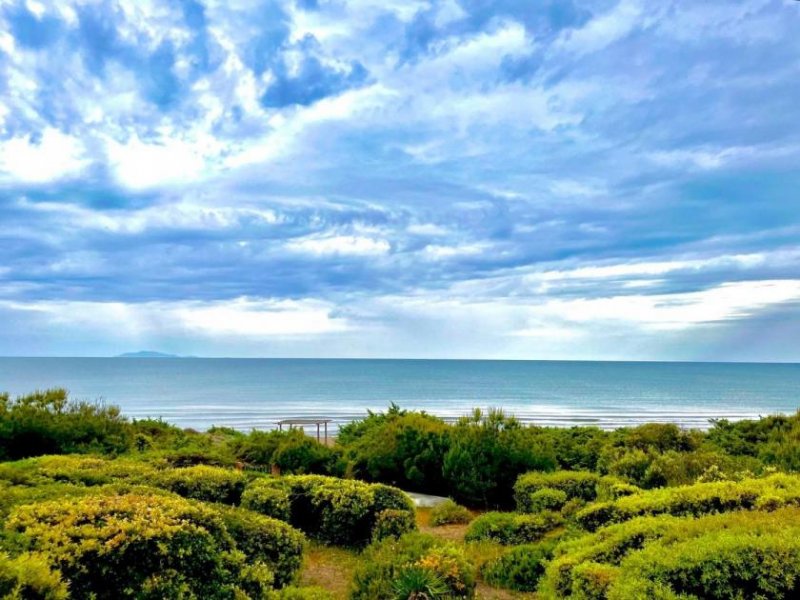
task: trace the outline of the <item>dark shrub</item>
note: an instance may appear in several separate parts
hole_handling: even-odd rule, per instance
[[[579,471],[557,471],[552,473],[527,473],[519,477],[514,487],[515,500],[518,510],[522,512],[535,512],[542,509],[542,504],[554,504],[552,509],[557,510],[568,500],[576,498],[587,501],[593,501],[597,495],[596,487],[601,477],[595,473]],[[537,496],[538,500],[532,500],[534,494],[544,489],[562,491],[566,496],[559,507],[554,497],[551,493]]]
[[[132,448],[133,434],[130,424],[121,416],[119,408],[98,403],[71,401],[65,389],[51,389],[12,399],[6,394],[0,395],[0,460],[10,460],[47,454],[79,453],[96,452],[110,454],[117,454]]]
[[[554,543],[540,543],[538,544],[527,544],[513,547],[496,559],[482,566],[482,574],[485,581],[491,585],[521,591],[535,591],[539,581],[545,571],[546,561],[550,559]]]
[[[450,494],[457,500],[469,505],[501,507],[512,505],[513,486],[520,474],[533,470],[551,470],[556,465],[551,451],[540,443],[532,429],[523,428],[515,419],[504,416],[501,411],[491,411],[485,416],[478,410],[472,417],[463,419],[452,429],[450,447],[444,458],[443,473]]]

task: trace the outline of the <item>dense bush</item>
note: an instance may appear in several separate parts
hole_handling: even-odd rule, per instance
[[[442,420],[422,413],[409,413],[392,406],[385,414],[371,414],[361,422],[343,427],[339,437],[339,443],[343,444],[349,471],[353,476],[370,481],[378,481],[429,493],[445,492],[446,485],[442,478],[442,464],[448,445],[447,431],[448,427]]]
[[[385,538],[390,537],[398,538],[407,533],[416,529],[416,523],[415,514],[406,510],[390,509],[385,509],[377,513],[376,521],[372,531],[372,541],[379,541]]]
[[[600,527],[644,515],[670,514],[680,516],[697,516],[712,513],[755,508],[761,498],[773,498],[769,502],[781,504],[796,504],[800,502],[800,477],[788,475],[774,475],[761,479],[747,479],[737,482],[727,481],[700,483],[689,486],[652,490],[624,497],[614,501],[597,503],[589,506],[576,515],[577,522],[587,530],[593,531]]]
[[[559,514],[552,512],[542,512],[535,514],[525,514],[498,512],[488,512],[478,517],[470,524],[465,537],[467,541],[490,540],[506,545],[526,544],[539,541],[545,535],[563,524],[563,518]]]
[[[513,486],[520,474],[533,470],[552,470],[556,463],[551,451],[536,440],[533,430],[525,428],[515,419],[504,416],[501,411],[490,411],[486,416],[477,410],[472,417],[461,419],[451,433],[450,448],[444,457],[443,474],[448,484],[449,492],[454,498],[469,505],[498,507],[511,506]]]
[[[343,469],[339,464],[339,457],[336,451],[324,445],[300,430],[295,429],[287,431],[253,431],[249,434],[232,437],[228,440],[228,449],[237,459],[249,464],[269,467],[277,466],[283,474],[340,474]]]
[[[584,471],[558,471],[551,473],[527,473],[519,477],[514,486],[514,495],[518,511],[524,512],[535,512],[542,509],[535,504],[541,504],[542,497],[539,502],[532,502],[533,495],[543,489],[557,490],[563,492],[566,496],[565,500],[577,498],[588,501],[594,500],[598,494],[596,489],[601,477],[598,474]]]
[[[68,596],[67,587],[61,578],[60,573],[51,569],[45,557],[39,555],[26,553],[13,558],[4,553],[0,553],[0,598],[7,600],[65,600]]]
[[[150,481],[153,485],[173,492],[183,497],[210,502],[216,502],[232,505],[239,505],[245,487],[246,479],[244,474],[235,470],[203,465],[163,470],[152,477]]]
[[[435,537],[418,533],[409,533],[398,539],[390,538],[366,548],[355,574],[351,600],[393,600],[398,597],[411,598],[413,594],[426,591],[431,584],[441,585],[441,589],[430,599],[470,599],[475,597],[475,572],[460,549]]]
[[[237,549],[244,553],[248,561],[268,565],[273,574],[275,586],[281,587],[291,582],[301,565],[304,542],[304,535],[286,523],[248,510],[221,506],[217,509],[227,530],[235,541]]]
[[[379,514],[388,509],[402,511],[414,516],[414,507],[409,497],[399,490],[388,486],[322,476],[307,475],[264,479],[252,486],[258,490],[272,488],[287,492],[290,500],[289,522],[317,540],[335,545],[354,546],[364,545],[373,539]],[[246,495],[246,505],[257,510],[261,492]],[[410,518],[405,522],[414,524]],[[396,526],[399,518],[394,518]]]
[[[51,564],[60,570],[70,589],[70,594],[77,598],[115,599],[124,598],[184,598],[229,599],[241,591],[264,593],[271,586],[272,575],[267,567],[258,563],[247,565],[219,515],[212,509],[175,497],[130,494],[118,496],[98,495],[72,500],[47,502],[16,508],[6,523],[6,529],[21,535],[33,550],[46,555]]]
[[[450,524],[465,524],[470,522],[473,517],[471,512],[466,508],[458,504],[450,498],[432,507],[430,514],[430,524],[434,526],[438,526]]]
[[[703,554],[702,546],[726,533],[739,536],[772,537],[776,532],[785,531],[796,537],[800,529],[800,510],[793,508],[770,513],[756,511],[725,513],[695,518],[675,517],[667,515],[652,517],[640,517],[561,544],[555,548],[555,556],[547,567],[546,575],[539,590],[543,597],[548,599],[577,598],[604,598],[605,591],[611,589],[620,573],[625,571],[627,557],[632,556],[656,543],[670,553],[685,553],[688,560],[697,553]],[[721,554],[719,568],[728,569]],[[595,590],[592,594],[587,593],[588,588]],[[686,541],[686,546],[676,545]],[[627,591],[633,589],[626,584]],[[700,597],[710,597],[704,593]]]
[[[95,403],[71,401],[65,389],[52,389],[12,399],[6,394],[0,394],[0,460],[10,460],[47,454],[98,452],[109,454],[117,454],[132,448],[133,436],[130,424],[121,416],[119,408]]]
[[[289,521],[291,517],[291,506],[288,486],[277,483],[271,479],[257,479],[248,483],[242,495],[241,502],[242,507],[255,511],[264,515],[285,521]]]
[[[539,581],[545,571],[546,562],[551,558],[554,544],[545,542],[537,544],[528,544],[511,547],[497,558],[483,565],[481,572],[484,579],[489,585],[521,591],[535,591]]]

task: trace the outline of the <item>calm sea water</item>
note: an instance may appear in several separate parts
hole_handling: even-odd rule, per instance
[[[0,358],[0,390],[15,395],[52,386],[66,387],[74,398],[105,401],[120,406],[129,417],[159,417],[181,426],[202,429],[218,424],[243,430],[272,428],[280,418],[322,416],[340,423],[365,416],[367,410],[382,410],[393,402],[410,409],[421,409],[450,419],[466,414],[474,407],[499,407],[527,422],[549,425],[591,424],[609,428],[651,421],[674,422],[686,427],[706,427],[710,418],[742,419],[777,413],[794,413],[800,405],[800,364],[773,364],[491,361],[232,359],[45,358]]]

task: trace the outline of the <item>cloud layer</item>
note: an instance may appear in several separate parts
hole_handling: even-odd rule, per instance
[[[130,1],[0,1],[0,355],[104,355],[145,347],[199,355],[800,360],[800,4],[787,0],[754,0],[701,2],[464,0]]]

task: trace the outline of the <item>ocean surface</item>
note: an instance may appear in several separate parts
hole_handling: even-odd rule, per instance
[[[337,424],[366,416],[367,410],[383,410],[391,403],[453,419],[469,413],[473,407],[498,407],[528,423],[563,426],[578,424],[610,428],[647,422],[673,422],[686,427],[707,427],[711,418],[743,419],[778,413],[794,413],[800,405],[800,364],[505,361],[393,360],[80,358],[0,358],[0,390],[16,395],[53,386],[67,387],[73,398],[102,401],[121,406],[124,413],[132,418],[159,417],[180,426],[204,429],[216,424],[242,430],[274,428],[277,420],[293,417],[325,417],[333,419],[332,431]]]

